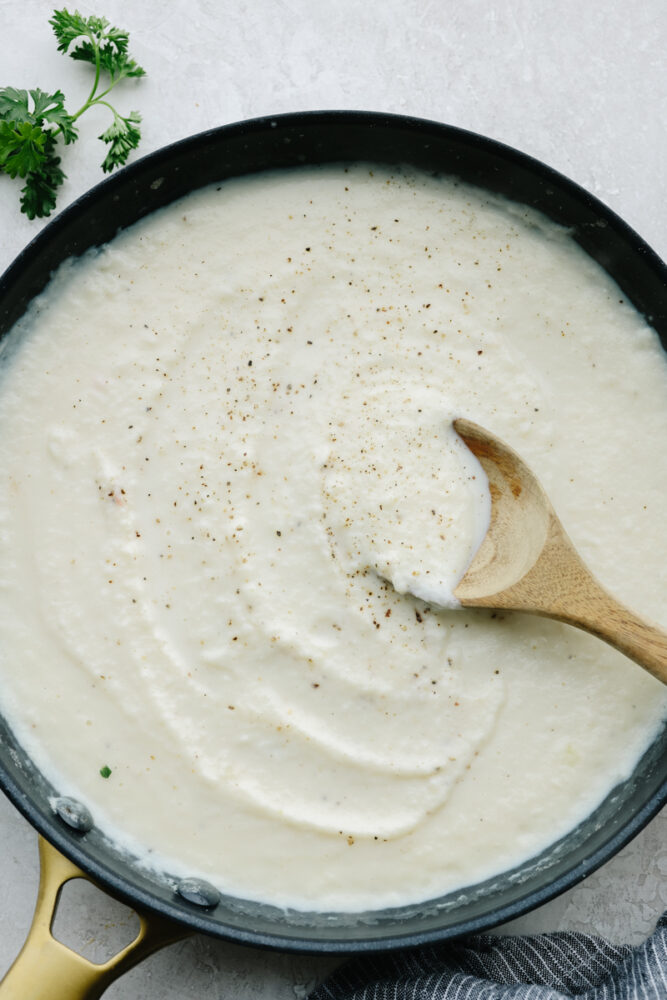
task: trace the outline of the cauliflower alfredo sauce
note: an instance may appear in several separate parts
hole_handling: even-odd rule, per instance
[[[666,625],[667,537],[658,529],[667,489],[667,462],[652,442],[667,439],[667,365],[657,337],[604,272],[558,228],[535,213],[454,181],[360,165],[263,174],[202,190],[137,224],[106,247],[64,265],[5,342],[0,392],[0,705],[25,749],[58,789],[87,803],[99,828],[158,870],[204,877],[228,894],[306,910],[373,910],[428,900],[507,870],[545,849],[577,824],[629,773],[662,724],[667,703],[660,683],[599,641],[568,627],[535,618],[458,610],[451,593],[487,528],[489,500],[484,474],[450,427],[462,415],[489,428],[517,449],[541,479],[570,535],[594,572],[619,598]]]

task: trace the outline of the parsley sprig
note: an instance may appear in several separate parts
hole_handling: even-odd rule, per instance
[[[76,10],[73,14],[65,9],[55,11],[49,22],[58,42],[58,50],[76,60],[90,63],[96,71],[92,88],[84,104],[73,115],[66,112],[64,95],[59,89],[50,95],[41,89],[21,90],[6,86],[0,89],[0,170],[13,178],[19,177],[26,181],[21,193],[21,210],[31,219],[48,216],[55,207],[58,189],[65,178],[58,152],[58,141],[61,137],[66,146],[78,139],[76,121],[88,110],[97,105],[106,107],[113,116],[112,124],[98,137],[109,146],[101,167],[106,173],[124,164],[132,150],[139,145],[141,116],[134,110],[124,117],[106,98],[121,79],[145,76],[145,71],[128,54],[129,34],[113,26],[103,17],[85,17]]]

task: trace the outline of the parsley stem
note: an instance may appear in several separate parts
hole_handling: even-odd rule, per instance
[[[120,75],[113,79],[109,86],[96,97],[94,103],[100,102],[100,99],[106,96],[116,85],[124,76]]]
[[[84,104],[80,109],[71,116],[73,121],[77,120],[84,112],[94,105],[101,104],[106,106],[116,113],[112,105],[102,99],[109,93],[122,77],[118,77],[103,91],[98,95],[94,97],[95,87]]]
[[[103,105],[110,109],[114,116],[114,120],[119,120],[121,117],[113,106],[108,102],[104,100],[97,98],[94,103]]]
[[[84,105],[75,113],[71,117],[72,121],[76,121],[95,101],[88,99]],[[62,126],[61,129],[62,132]]]
[[[85,105],[84,109],[90,105],[97,89],[99,82],[101,69],[100,48],[94,35],[91,31],[88,35],[94,48],[95,54],[95,76],[93,85]]]

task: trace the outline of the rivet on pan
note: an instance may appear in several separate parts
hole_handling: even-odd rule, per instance
[[[220,894],[218,890],[206,881],[196,878],[184,878],[177,884],[177,893],[185,900],[195,905],[203,907],[214,907],[220,900]]]
[[[89,831],[93,825],[93,819],[89,810],[83,804],[72,798],[63,796],[56,799],[53,803],[53,809],[62,820],[70,827],[78,832],[84,833]]]

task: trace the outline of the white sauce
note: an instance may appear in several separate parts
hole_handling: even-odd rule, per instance
[[[622,298],[617,287],[561,232],[532,213],[454,183],[357,167],[256,177],[200,193],[137,225],[83,261],[65,265],[10,340],[0,394],[0,677],[3,709],[29,752],[62,792],[83,799],[109,834],[172,874],[202,874],[228,893],[306,909],[370,909],[431,898],[505,870],[548,846],[582,819],[632,768],[664,717],[665,695],[659,683],[602,643],[563,625],[529,618],[445,610],[488,519],[488,494],[482,472],[450,429],[457,414],[486,425],[516,448],[535,470],[590,568],[622,599],[666,625],[667,543],[661,524],[667,462],[653,444],[667,435],[667,366],[655,334]]]

